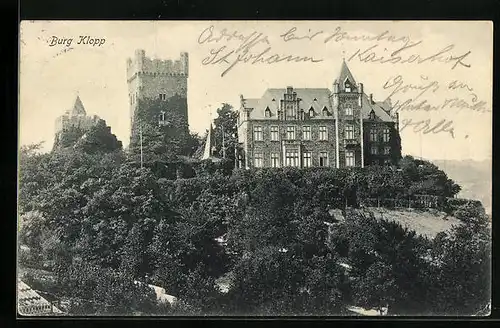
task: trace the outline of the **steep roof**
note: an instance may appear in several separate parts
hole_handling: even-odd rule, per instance
[[[363,94],[362,109],[363,119],[368,119],[372,110],[379,119],[384,122],[393,122],[394,120],[388,112],[390,108],[387,102],[376,102],[372,103],[368,96],[365,94]]]
[[[250,115],[253,119],[265,118],[265,112],[268,107],[271,112],[271,118],[275,118],[280,105],[280,100],[282,100],[288,89],[284,88],[271,88],[266,90],[263,96],[258,99],[253,98],[245,99],[245,108],[249,108],[253,109]],[[327,88],[294,88],[293,91],[297,93],[297,98],[301,99],[300,104],[300,108],[306,111],[312,107],[316,113],[320,113],[321,110],[326,107],[328,111],[332,111],[332,105],[330,99],[331,91]]]
[[[78,94],[76,98],[76,99],[71,111],[71,115],[75,116],[78,115],[86,115],[86,112],[83,104]]]
[[[357,89],[357,85],[356,81],[353,76],[346,63],[345,60],[343,60],[340,71],[340,73],[336,81],[339,83],[340,90],[344,91],[344,84],[346,80],[346,79],[350,81],[351,84],[354,89]]]

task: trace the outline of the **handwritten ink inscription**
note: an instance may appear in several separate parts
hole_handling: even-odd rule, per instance
[[[397,100],[393,105],[394,112],[405,111],[437,111],[449,109],[456,109],[460,111],[464,109],[480,113],[490,112],[492,110],[487,107],[487,103],[479,99],[473,88],[469,87],[466,83],[456,80],[449,82],[444,88],[447,91],[462,91],[460,96],[446,97],[440,102],[432,104],[426,99],[421,99],[425,94],[434,93],[443,88],[436,80],[431,81],[425,76],[420,76],[422,84],[408,84],[404,82],[402,75],[397,75],[396,77],[392,77],[384,83],[383,88],[390,90],[389,98],[399,94],[404,94],[412,91],[417,93],[414,97],[403,100]],[[464,90],[466,93],[464,96]]]
[[[244,35],[236,31],[228,31],[226,28],[220,31],[216,31],[213,25],[203,30],[198,39],[198,43],[203,44],[218,43],[221,41],[227,41],[236,40],[240,42],[238,46],[233,48],[228,45],[217,46],[209,50],[209,55],[202,60],[202,65],[209,65],[222,64],[228,66],[221,74],[221,78],[224,76],[239,63],[244,63],[253,65],[258,63],[271,64],[282,62],[307,62],[316,63],[324,60],[308,56],[301,56],[290,54],[280,54],[274,53],[268,37],[264,33],[253,32],[248,35]],[[264,50],[256,50],[258,44],[265,44]]]
[[[208,46],[208,53],[202,60],[203,65],[220,65],[225,68],[221,74],[222,78],[238,64],[253,65],[257,64],[302,63],[316,64],[325,60],[321,53],[325,46],[331,43],[342,44],[345,61],[356,61],[368,65],[382,64],[389,65],[410,65],[431,67],[426,64],[433,64],[450,70],[471,69],[472,50],[451,42],[447,44],[433,43],[426,39],[417,40],[408,35],[400,34],[387,30],[380,33],[356,33],[338,26],[330,30],[307,27],[289,26],[275,34],[257,31],[241,32],[225,28],[218,30],[214,24],[202,30],[198,38],[198,44]],[[464,81],[455,80],[445,81],[433,79],[421,73],[416,83],[407,83],[402,73],[390,78],[383,84],[383,89],[389,91],[388,98],[395,97],[392,106],[394,112],[426,112],[430,115],[434,112],[440,111],[459,112],[464,110],[474,113],[484,113],[491,112],[486,102],[480,99],[474,88]],[[405,117],[400,122],[400,130],[411,130],[418,133],[429,134],[449,134],[452,138],[456,137],[453,119],[432,120],[431,118],[419,119]],[[297,49],[311,52],[302,54],[279,53],[276,49],[283,44],[292,45],[297,44]]]

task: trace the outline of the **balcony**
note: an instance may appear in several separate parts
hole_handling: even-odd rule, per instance
[[[358,146],[360,145],[360,141],[357,139],[344,139],[344,147],[353,147]]]

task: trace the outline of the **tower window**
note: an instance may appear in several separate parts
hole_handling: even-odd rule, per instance
[[[294,140],[295,138],[295,126],[287,126],[286,129],[287,140]]]
[[[158,119],[159,126],[164,126],[168,125],[168,122],[166,121],[165,112],[163,111],[161,111],[159,115],[159,121]]]
[[[345,92],[351,92],[352,87],[350,82],[348,81],[350,80],[346,80],[344,84],[344,85]]]
[[[351,140],[354,139],[354,126],[350,124],[347,124],[345,127],[345,139]]]
[[[162,93],[160,94],[159,95],[159,99],[165,101],[166,99],[166,94]]]
[[[348,152],[347,150],[345,155],[346,163],[346,167],[351,167],[355,166],[355,158],[354,151],[350,150]]]
[[[348,116],[352,116],[353,114],[353,108],[351,107],[346,107],[345,110],[345,115]]]

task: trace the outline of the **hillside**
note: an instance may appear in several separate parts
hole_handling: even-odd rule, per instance
[[[388,221],[394,221],[409,229],[414,231],[418,234],[432,239],[440,232],[448,231],[453,227],[451,226],[460,224],[459,220],[451,216],[447,216],[446,213],[433,210],[402,209],[392,210],[381,208],[370,208],[370,207],[363,210],[373,213],[376,219],[382,219]]]
[[[457,160],[433,160],[432,162],[442,170],[452,179],[462,187],[462,191],[457,196],[461,198],[473,199],[481,201],[486,211],[486,213],[491,214],[491,206],[492,198],[491,194],[492,178],[492,174],[491,161],[487,160],[482,161],[466,160],[461,161]]]

